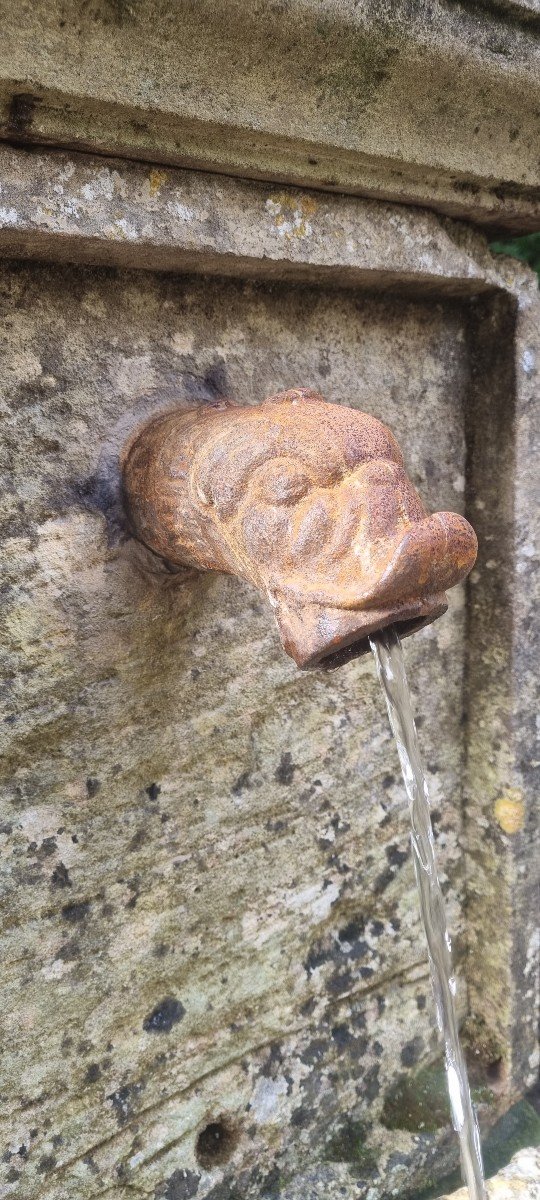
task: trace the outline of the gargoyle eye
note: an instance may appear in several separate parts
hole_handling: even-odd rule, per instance
[[[311,481],[303,469],[289,462],[281,463],[278,459],[266,465],[266,468],[257,481],[257,495],[263,501],[272,505],[290,505],[295,503],[307,493],[311,485]]]

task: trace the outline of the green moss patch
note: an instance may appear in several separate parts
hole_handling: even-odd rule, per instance
[[[513,1105],[493,1127],[482,1143],[485,1173],[487,1179],[491,1178],[501,1170],[519,1150],[527,1147],[540,1145],[540,1117],[533,1106],[526,1100],[522,1100]],[[416,1194],[410,1200],[433,1200],[451,1193],[462,1185],[461,1177],[459,1169]]]
[[[416,1133],[433,1132],[450,1124],[450,1110],[444,1066],[442,1060],[421,1069],[413,1075],[401,1076],[386,1095],[382,1115],[382,1122],[386,1128],[404,1130]],[[487,1087],[472,1088],[473,1099],[477,1104],[493,1103],[493,1095]]]
[[[326,1145],[324,1157],[329,1162],[345,1162],[353,1164],[357,1167],[366,1171],[373,1169],[376,1165],[376,1158],[372,1149],[366,1145],[366,1128],[361,1121],[346,1120]]]

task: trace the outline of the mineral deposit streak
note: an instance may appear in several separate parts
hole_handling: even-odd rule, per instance
[[[453,1125],[459,1137],[463,1178],[472,1200],[486,1200],[478,1123],[472,1103],[466,1067],[460,1042],[454,998],[456,987],[452,969],[451,946],[446,921],[444,902],[438,878],[427,786],[421,758],[401,645],[397,631],[392,627],[370,638],[371,648],[375,657],[378,676],[384,692],[390,723],[396,742],[404,781],[409,801],[411,821],[411,843],[422,918],[425,930],[438,1025],[444,1041],[446,1073]]]

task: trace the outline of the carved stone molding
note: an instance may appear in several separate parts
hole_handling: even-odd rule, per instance
[[[368,0],[264,0],[256,5],[240,0],[210,0],[116,4],[105,0],[84,7],[72,0],[61,8],[42,0],[21,12],[16,4],[3,4],[0,55],[0,133],[7,141],[56,144],[127,157],[341,191],[426,206],[476,222],[524,231],[540,227],[539,122],[540,53],[538,42],[540,14],[533,0],[484,6],[438,0],[430,4]]]

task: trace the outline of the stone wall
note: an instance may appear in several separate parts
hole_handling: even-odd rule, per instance
[[[270,612],[253,590],[231,578],[171,575],[130,540],[123,517],[116,460],[125,437],[148,413],[171,404],[206,403],[225,393],[250,404],[292,383],[310,383],[332,401],[356,404],[389,422],[402,444],[410,472],[429,507],[470,509],[484,536],[474,593],[481,596],[480,630],[493,579],[492,628],[501,587],[530,563],[530,542],[515,539],[505,493],[498,498],[481,472],[498,456],[500,482],[513,468],[516,445],[501,427],[512,389],[518,416],[535,386],[535,283],[525,270],[499,266],[465,228],[402,209],[291,192],[286,201],[268,188],[170,172],[159,177],[149,168],[14,152],[6,156],[4,252],[51,259],[55,243],[79,266],[5,260],[1,273],[5,579],[2,645],[5,658],[4,792],[6,1072],[4,1193],[53,1200],[72,1196],[243,1197],[389,1193],[451,1166],[456,1152],[448,1121],[409,851],[406,806],[381,698],[370,661],[360,660],[333,674],[301,675],[281,651]],[[466,701],[480,687],[492,708],[488,737],[514,696],[515,592],[491,652],[467,647],[465,589],[456,590],[447,616],[405,644],[432,792],[439,853],[460,975],[459,1010],[467,1020],[486,1121],[531,1077],[534,1002],[512,987],[512,966],[534,911],[516,874],[529,859],[521,818],[528,782],[518,792],[513,760],[521,754],[518,730],[475,763],[475,747],[486,744]],[[86,259],[126,253],[132,268],[83,265]],[[479,331],[501,357],[482,376]],[[181,274],[183,261],[193,266],[198,238],[204,276]],[[492,541],[497,535],[508,558],[494,574]],[[158,274],[167,238],[176,273]],[[520,378],[513,369],[515,337],[524,337]]]
[[[147,415],[169,405],[206,404],[225,394],[250,405],[292,384],[317,387],[331,402],[357,405],[391,425],[427,507],[466,512],[480,535],[479,561],[468,585],[453,592],[448,614],[404,645],[433,799],[435,832],[459,978],[458,1000],[482,1121],[485,1126],[536,1078],[536,696],[539,304],[536,280],[524,267],[490,255],[484,237],[448,214],[519,230],[538,227],[538,17],[533,0],[500,0],[496,6],[320,3],[176,5],[94,0],[87,4],[4,6],[0,52],[0,298],[2,775],[1,785],[3,1089],[0,1197],[34,1199],[289,1200],[386,1199],[443,1175],[456,1164],[408,843],[408,816],[395,753],[371,663],[360,659],[332,674],[301,674],[282,653],[270,610],[253,590],[231,578],[169,572],[131,539],[123,513],[117,460],[122,443]]]

